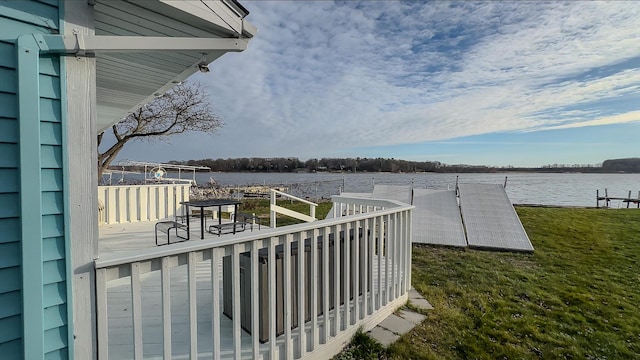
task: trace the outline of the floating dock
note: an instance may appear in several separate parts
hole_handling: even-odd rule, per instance
[[[457,191],[441,190],[413,189],[409,186],[375,185],[373,194],[355,194],[343,193],[342,196],[368,197],[400,201],[415,206],[412,219],[413,229],[412,243],[416,243],[501,250],[530,252],[534,249],[506,193],[503,185],[491,184],[458,184]]]
[[[628,197],[613,197],[608,195],[608,189],[604,189],[604,196],[601,195],[599,190],[596,191],[596,199],[597,203],[596,207],[600,209],[600,202],[602,201],[604,202],[603,207],[609,207],[609,203],[613,200],[622,201],[622,203],[626,203],[626,208],[630,208],[630,204],[635,204],[637,208],[640,208],[640,190],[638,193],[638,198],[631,198],[632,191],[628,191]]]
[[[415,208],[413,212],[413,243],[433,244],[458,247],[466,247],[467,243],[455,191],[440,190],[414,189],[413,196],[413,204]]]
[[[460,208],[467,236],[467,242],[470,247],[520,251],[534,251],[533,247],[507,195],[503,186],[492,184],[459,184]]]

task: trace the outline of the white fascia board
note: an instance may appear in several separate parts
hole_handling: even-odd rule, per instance
[[[125,36],[84,36],[79,34],[74,36],[46,35],[42,37],[50,49],[59,49],[62,41],[66,53],[72,54],[118,52],[119,53],[130,52],[141,53],[139,52],[188,51],[196,51],[205,54],[210,51],[242,52],[246,49],[248,42],[242,39],[228,38],[199,38],[165,37]]]
[[[209,0],[199,1],[171,0],[159,0],[160,3],[170,6],[183,12],[199,18],[205,21],[227,29],[247,37],[253,37],[258,30],[255,26],[243,19],[244,16],[238,13],[224,1],[213,1]]]

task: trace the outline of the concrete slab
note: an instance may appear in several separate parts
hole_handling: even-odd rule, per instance
[[[377,326],[370,331],[369,330],[369,335],[380,343],[385,347],[386,347],[398,340],[400,336],[390,331],[379,326]]]
[[[386,329],[399,335],[402,335],[410,331],[415,325],[415,324],[409,321],[405,320],[405,319],[394,314],[392,314],[380,323],[378,326]]]
[[[401,318],[410,322],[416,325],[420,324],[426,317],[423,315],[412,311],[402,310],[398,312],[397,316],[401,317]]]
[[[423,298],[421,294],[419,293],[414,289],[410,289],[408,293],[409,298],[409,302],[413,305],[421,309],[427,310],[431,310],[434,308],[433,307],[427,300]]]

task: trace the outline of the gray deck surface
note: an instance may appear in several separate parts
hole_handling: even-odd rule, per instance
[[[413,205],[415,206],[413,213],[413,234],[412,243],[418,243],[466,247],[467,245],[459,208],[457,202],[455,191],[440,190],[414,189]]]
[[[412,187],[410,186],[379,185],[375,185],[373,190],[372,197],[378,199],[395,200],[400,201],[406,204],[411,204],[412,198]]]
[[[108,346],[110,359],[133,359],[133,333],[130,277],[107,281]],[[162,304],[160,275],[159,271],[145,272],[140,277],[142,300],[142,323],[144,359],[161,359],[163,344]],[[188,315],[189,307],[187,294],[188,280],[186,264],[170,268],[172,359],[188,359],[190,346]],[[101,225],[99,242],[100,254],[106,254],[148,248],[156,248],[154,236],[154,222]],[[211,331],[212,301],[211,261],[207,260],[196,262],[196,291],[198,339],[198,359],[212,359],[212,335]],[[233,359],[233,321],[220,312],[221,346],[221,359]],[[200,231],[198,221],[193,221],[191,231],[192,242],[219,241],[237,236],[233,234],[227,234],[220,237],[206,232],[204,241],[199,239]],[[246,330],[241,331],[241,359],[252,359],[252,337]],[[384,296],[389,296],[386,292],[386,279],[383,274],[379,284],[377,279],[378,255],[372,258],[372,289],[376,295],[378,287],[382,285]],[[287,359],[284,349],[284,338],[280,335],[276,340],[276,350],[275,359]],[[260,344],[260,354],[262,359],[269,359],[269,343]],[[294,349],[298,349],[299,336],[297,329],[292,331]],[[311,322],[304,324],[308,345],[311,339]],[[322,331],[325,325],[321,316],[316,330],[323,342]],[[393,262],[383,257],[379,260],[384,270],[387,266],[394,267]],[[331,310],[329,324],[332,328],[336,322],[335,311]],[[222,311],[224,301],[222,285],[220,282],[220,306]],[[341,319],[344,325],[344,306],[340,306]],[[354,304],[351,300],[351,316],[354,317]],[[222,274],[221,261],[215,268]],[[266,231],[269,227],[263,226],[257,231]],[[363,297],[359,295],[359,301],[362,307]],[[372,306],[371,297],[368,305]],[[300,350],[293,350],[295,354]]]
[[[533,247],[502,185],[490,184],[459,184],[460,204],[466,230],[469,247],[487,248],[524,251],[534,251]]]

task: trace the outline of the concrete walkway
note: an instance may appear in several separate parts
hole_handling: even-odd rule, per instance
[[[389,316],[374,328],[367,333],[385,347],[398,340],[400,336],[408,332],[425,319],[424,315],[407,309],[403,309]],[[421,309],[428,310],[434,309],[430,303],[419,294],[414,288],[409,291],[409,301],[412,305]]]

